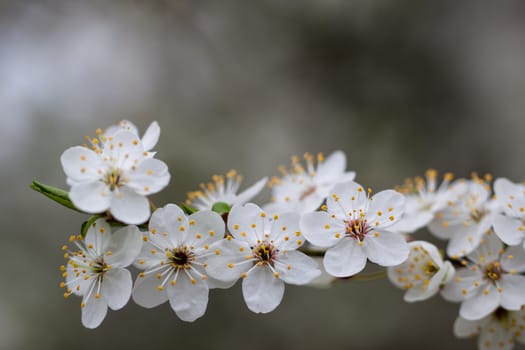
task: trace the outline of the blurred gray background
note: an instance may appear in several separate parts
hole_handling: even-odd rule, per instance
[[[401,292],[384,280],[369,282],[344,282],[330,289],[287,287],[284,300],[276,311],[267,315],[253,315],[244,305],[239,285],[230,290],[212,291],[206,316],[192,324],[180,322],[167,304],[151,311],[129,304],[123,311],[111,312],[95,332],[81,328],[79,298],[63,300],[59,267],[63,262],[61,247],[86,217],[67,210],[27,189],[31,179],[66,188],[59,157],[66,148],[82,143],[84,137],[127,117],[143,130],[155,119],[163,128],[157,156],[169,164],[173,178],[168,189],[153,198],[160,204],[185,200],[185,194],[215,174],[234,168],[245,175],[245,187],[265,175],[277,175],[277,165],[288,163],[291,154],[342,149],[348,154],[348,168],[357,171],[357,181],[378,190],[391,187],[432,167],[466,177],[473,171],[493,173],[516,181],[524,179],[525,119],[525,2],[517,1],[302,0],[224,1],[29,1],[0,1],[0,219],[2,223],[0,302],[0,349],[132,349],[136,348],[315,349],[476,349],[475,340],[455,340],[451,329],[459,307],[436,298],[419,304],[404,304]]]

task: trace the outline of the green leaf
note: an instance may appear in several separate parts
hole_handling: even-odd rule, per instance
[[[34,180],[31,184],[30,188],[42,194],[56,202],[68,208],[76,211],[81,212],[81,211],[77,209],[71,201],[69,197],[68,192],[62,189],[40,183]]]
[[[181,203],[180,208],[188,215],[190,215],[194,213],[199,211],[198,209],[187,205],[183,203]]]
[[[229,213],[231,209],[231,207],[229,204],[222,202],[215,202],[212,207],[212,211],[213,211],[219,214]]]
[[[82,237],[85,237],[89,228],[93,225],[93,223],[100,218],[102,218],[105,216],[103,215],[98,214],[91,217],[86,221],[82,223],[81,227],[81,231],[80,233]]]

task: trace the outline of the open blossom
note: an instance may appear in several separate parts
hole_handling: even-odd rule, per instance
[[[231,206],[239,204],[244,204],[257,196],[264,187],[267,181],[266,177],[261,179],[249,188],[238,194],[236,194],[242,181],[242,177],[234,170],[230,170],[225,176],[219,175],[213,175],[211,183],[201,185],[201,190],[188,193],[188,197],[186,204],[191,206],[200,210],[211,210],[214,204],[218,202],[222,202]]]
[[[364,269],[367,259],[382,266],[393,266],[398,265],[405,261],[409,254],[409,248],[404,238],[400,233],[389,232],[389,227],[397,221],[402,215],[405,201],[404,196],[394,190],[386,190],[378,193],[371,198],[361,185],[354,182],[347,182],[337,185],[333,190],[333,194],[327,198],[325,211],[304,214],[301,219],[300,226],[306,238],[315,245],[328,248],[324,257],[323,263],[327,272],[336,277],[346,277],[354,275]]]
[[[525,250],[525,186],[519,183],[513,183],[507,179],[503,178],[498,178],[494,184],[494,189],[498,206],[502,213],[495,214],[493,222],[493,227],[495,232],[503,242],[509,245],[514,245],[523,244]]]
[[[406,199],[405,211],[400,220],[394,225],[390,229],[395,232],[406,233],[412,233],[428,224],[433,219],[436,212],[445,208],[448,202],[453,199],[454,192],[449,190],[449,184],[453,177],[450,173],[445,174],[443,182],[438,187],[437,180],[437,172],[431,169],[426,172],[426,179],[417,176],[414,180],[409,179],[405,183],[398,191],[404,194]]]
[[[406,290],[404,301],[411,302],[426,300],[436,294],[441,286],[449,282],[454,275],[455,271],[452,265],[449,261],[443,262],[441,255],[435,246],[427,242],[421,241],[413,241],[409,243],[410,251],[408,259],[400,265],[395,267],[389,267],[386,271],[391,282],[398,287]]]
[[[301,214],[314,211],[318,209],[336,184],[347,181],[352,181],[355,177],[355,172],[346,172],[346,155],[341,151],[335,151],[325,159],[320,152],[317,157],[317,167],[315,166],[314,157],[310,154],[306,153],[304,157],[306,161],[306,167],[300,162],[298,157],[292,157],[292,166],[289,171],[282,167],[281,170],[284,176],[280,178],[274,177],[271,182],[272,192],[272,202],[263,208],[270,212],[288,212],[292,211]]]
[[[493,204],[490,199],[490,186],[480,179],[475,179],[470,181],[462,180],[453,184],[450,190],[455,196],[449,201],[446,207],[435,214],[435,219],[428,225],[429,231],[439,238],[449,240],[446,251],[448,256],[455,258],[461,257],[468,254],[478,247],[483,235],[491,228],[493,215],[492,214]]]
[[[133,292],[133,299],[138,305],[148,308],[157,306],[169,300],[170,305],[180,319],[191,322],[202,316],[207,308],[209,288],[219,286],[212,283],[205,273],[206,264],[205,260],[208,255],[215,254],[211,247],[213,243],[223,238],[225,227],[223,220],[218,214],[211,211],[200,211],[187,217],[177,205],[169,204],[154,212],[149,223],[149,232],[144,237],[145,242],[141,253],[136,261],[135,266],[144,270],[137,278]]]
[[[502,308],[498,308],[491,314],[479,320],[467,320],[461,317],[457,318],[454,324],[454,335],[460,338],[467,338],[479,335],[478,342],[478,348],[481,350],[510,350],[514,348],[515,341],[525,344],[525,310],[515,311],[509,311]]]
[[[132,280],[130,272],[124,268],[132,264],[139,253],[142,245],[142,233],[134,226],[128,226],[112,233],[111,226],[103,219],[98,219],[88,230],[84,239],[72,236],[69,242],[74,242],[79,250],[66,252],[65,257],[69,259],[67,265],[62,267],[66,280],[62,285],[66,290],[65,297],[74,294],[83,297],[81,304],[82,316],[82,324],[88,328],[97,328],[106,316],[108,307],[114,310],[120,309],[126,305],[131,295],[132,287]]]
[[[444,287],[441,292],[442,296],[449,301],[461,302],[460,313],[461,317],[468,320],[478,320],[488,315],[500,307],[509,310],[519,310],[521,306],[525,304],[525,277],[519,274],[525,272],[525,252],[521,246],[508,247],[505,251],[501,242],[495,234],[491,232],[484,236],[478,248],[466,257],[463,261],[465,267],[457,269],[455,279]]]
[[[320,271],[315,261],[311,258],[296,250],[304,243],[304,239],[299,229],[299,213],[285,213],[278,215],[267,215],[264,211],[254,204],[249,203],[243,206],[239,205],[233,207],[229,213],[228,226],[231,235],[217,243],[214,247],[216,253],[208,258],[207,270],[211,276],[224,281],[235,281],[242,277],[242,289],[245,302],[250,310],[257,313],[267,313],[275,309],[280,303],[284,294],[284,283],[299,285],[307,284],[320,275]]]
[[[113,136],[106,138],[92,139],[93,149],[77,146],[68,149],[61,155],[61,162],[71,187],[69,195],[74,205],[79,209],[88,213],[99,213],[109,210],[116,219],[126,224],[140,224],[146,221],[150,215],[150,205],[146,196],[160,191],[168,184],[170,177],[166,164],[159,160],[151,158],[144,149],[141,142],[134,133],[127,131],[120,131]]]
[[[160,136],[160,128],[157,122],[153,121],[149,126],[145,132],[141,140],[144,150],[150,152],[154,148],[158,141]],[[118,124],[108,127],[104,132],[104,137],[110,137],[115,136],[115,134],[123,130],[131,132],[139,137],[139,132],[137,127],[131,122],[127,120],[121,120]]]

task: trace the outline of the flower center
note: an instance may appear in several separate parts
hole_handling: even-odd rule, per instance
[[[172,250],[167,252],[166,254],[172,267],[180,269],[185,268],[189,268],[191,263],[195,258],[194,254],[185,246],[181,248],[176,248]]]
[[[259,262],[267,264],[272,264],[273,266],[273,261],[278,253],[278,249],[273,246],[273,244],[266,242],[262,242],[252,249],[253,255]]]
[[[345,221],[346,230],[345,234],[350,237],[358,240],[363,241],[366,236],[371,230],[371,228],[363,218],[358,218],[360,219],[346,220]]]
[[[503,271],[500,263],[496,261],[497,262],[492,262],[487,265],[485,270],[485,274],[486,276],[489,280],[496,281],[500,279],[503,273]]]
[[[481,209],[473,208],[470,213],[470,217],[474,222],[478,223],[482,220],[486,213],[486,211]]]
[[[118,169],[113,169],[107,173],[105,178],[104,180],[105,184],[109,186],[110,190],[113,191],[117,188],[119,188],[122,184],[122,175],[120,170]]]
[[[91,265],[91,271],[96,274],[103,274],[108,271],[110,270],[110,266],[105,262],[103,257],[99,257],[94,263],[92,267]]]

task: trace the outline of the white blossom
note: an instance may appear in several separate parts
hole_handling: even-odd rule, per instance
[[[148,220],[150,213],[150,205],[146,196],[160,191],[168,184],[170,177],[166,164],[159,160],[151,158],[144,149],[141,142],[134,133],[127,131],[119,131],[114,136],[91,139],[92,149],[81,146],[71,147],[64,152],[61,157],[61,162],[68,179],[68,183],[71,187],[69,194],[71,200],[78,209],[88,213],[99,213],[109,210],[116,219],[126,224],[140,224]]]
[[[436,294],[441,286],[449,282],[454,275],[455,271],[453,265],[448,261],[444,262],[437,248],[433,245],[427,242],[421,241],[413,241],[408,244],[410,249],[410,253],[408,259],[400,265],[388,268],[387,273],[391,282],[398,287],[406,290],[404,300],[408,302],[413,302],[425,300]]]
[[[242,192],[237,194],[240,185],[242,181],[242,176],[238,174],[235,170],[230,170],[225,176],[219,175],[213,175],[211,183],[201,184],[201,190],[188,193],[188,197],[186,204],[200,210],[211,210],[214,204],[218,202],[222,202],[231,206],[239,204],[244,204],[252,199],[259,194],[264,187],[267,181],[266,177],[261,179],[247,189]]]
[[[112,233],[111,226],[103,219],[98,219],[88,230],[84,239],[73,236],[69,240],[79,248],[75,251],[69,251],[67,246],[63,247],[68,251],[65,256],[68,260],[67,266],[62,266],[66,280],[61,286],[67,288],[64,297],[74,294],[83,297],[81,304],[82,316],[82,324],[88,328],[97,328],[106,316],[108,307],[114,310],[120,309],[126,305],[130,297],[132,289],[132,280],[130,272],[124,268],[132,264],[139,253],[142,245],[142,233],[134,226],[128,226]]]
[[[310,154],[306,153],[304,157],[306,161],[306,167],[300,162],[297,156],[292,157],[292,165],[289,171],[285,168],[281,166],[281,171],[283,175],[281,178],[274,177],[270,183],[272,190],[272,202],[263,208],[269,212],[288,212],[292,211],[301,214],[314,211],[319,208],[336,184],[355,179],[355,172],[346,172],[346,155],[340,150],[334,152],[325,159],[322,153],[317,154],[317,166],[315,166],[314,157]]]
[[[490,314],[479,320],[467,320],[461,317],[457,318],[454,324],[454,333],[457,338],[470,338],[479,335],[478,342],[478,349],[483,350],[510,350],[514,348],[515,341],[525,344],[525,320],[524,322],[525,314],[524,310],[516,311],[510,311],[499,308]]]
[[[431,169],[426,172],[425,179],[417,176],[414,180],[408,179],[403,186],[397,190],[405,195],[406,201],[404,214],[398,222],[390,228],[393,232],[408,233],[412,233],[428,224],[433,219],[436,212],[446,207],[447,203],[454,198],[454,192],[449,190],[449,184],[453,177],[450,173],[445,174],[443,182],[438,187],[437,180],[437,172]]]
[[[500,307],[510,310],[519,310],[521,306],[525,304],[525,276],[519,275],[525,271],[525,252],[521,246],[508,247],[505,251],[499,238],[494,233],[490,232],[483,236],[478,248],[468,255],[462,261],[464,267],[457,269],[455,278],[442,289],[441,294],[447,300],[455,302],[461,302],[460,316],[468,320],[478,320],[488,315]]]
[[[299,213],[289,213],[267,215],[261,208],[254,204],[249,203],[243,206],[237,205],[231,209],[228,219],[228,227],[231,235],[217,243],[214,247],[216,255],[209,256],[207,270],[211,276],[224,281],[235,281],[242,277],[242,289],[245,302],[250,310],[257,313],[267,313],[275,309],[280,303],[284,294],[284,283],[299,285],[307,284],[320,275],[317,263],[311,258],[296,250],[304,244],[304,239],[299,229]]]
[[[520,183],[513,183],[507,179],[503,178],[498,178],[494,184],[494,189],[498,206],[502,213],[495,214],[493,222],[493,227],[495,232],[505,244],[514,246],[522,243],[525,250],[524,237],[525,239],[525,186]]]
[[[169,204],[163,208],[157,209],[152,215],[149,225],[149,231],[144,237],[145,242],[141,253],[136,261],[135,267],[145,270],[138,275],[133,291],[133,299],[138,305],[148,308],[157,306],[169,300],[170,305],[179,318],[185,321],[191,322],[202,316],[207,308],[209,288],[222,286],[209,279],[205,273],[205,257],[214,253],[213,243],[223,238],[225,227],[223,220],[218,214],[211,211],[199,211],[187,217],[177,205]]]
[[[367,259],[382,266],[393,266],[398,265],[406,260],[409,254],[409,248],[404,238],[400,233],[389,232],[389,227],[397,221],[402,215],[405,201],[404,195],[392,190],[386,190],[378,193],[371,198],[361,185],[354,182],[347,182],[336,185],[331,196],[327,197],[325,211],[304,214],[301,219],[300,226],[305,236],[312,244],[327,248],[323,263],[327,272],[336,277],[346,277],[354,275],[364,269]]]
[[[428,227],[431,233],[441,239],[448,240],[446,252],[449,257],[458,258],[468,254],[478,247],[482,237],[491,228],[493,215],[492,214],[493,204],[490,199],[490,186],[480,179],[468,180],[470,181],[463,180],[457,181],[452,185],[450,190],[453,194],[446,207],[436,213],[433,221],[429,223]]]

